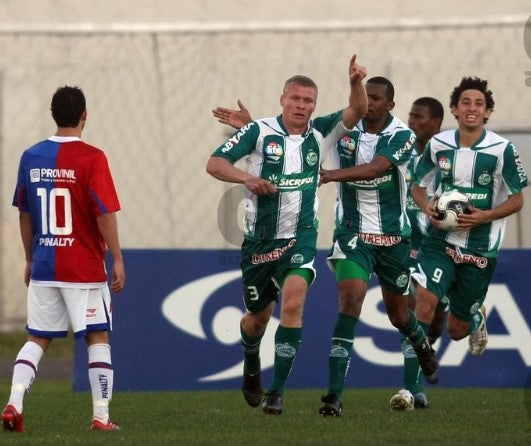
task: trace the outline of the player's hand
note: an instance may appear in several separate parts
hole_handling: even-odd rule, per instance
[[[428,217],[431,223],[438,228],[440,228],[439,224],[438,215],[439,215],[436,208],[437,202],[439,198],[439,195],[435,194],[431,200],[427,202],[426,206],[422,209],[422,210]]]
[[[115,260],[112,269],[112,280],[110,286],[110,290],[117,293],[121,291],[125,285],[125,279],[126,279],[124,267],[123,260]]]
[[[319,180],[318,187],[329,182],[334,180],[333,177],[333,171],[320,168],[319,175],[320,176]]]
[[[471,206],[466,209],[466,212],[458,214],[458,218],[457,218],[459,230],[469,230],[475,227],[490,221],[488,216],[488,212],[472,206]]]
[[[253,120],[248,110],[239,99],[237,102],[239,110],[230,109],[221,107],[217,107],[216,109],[212,110],[213,115],[217,118],[219,122],[228,125],[237,129],[239,129]]]
[[[355,53],[351,59],[349,67],[349,75],[350,83],[353,84],[359,82],[365,78],[367,73],[366,68],[356,63],[356,59],[357,55]]]
[[[257,195],[275,194],[277,192],[277,188],[270,182],[262,178],[254,177],[244,182],[245,187],[253,193]]]

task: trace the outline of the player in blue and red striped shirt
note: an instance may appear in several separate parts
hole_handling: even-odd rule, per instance
[[[87,118],[86,103],[82,90],[77,87],[64,86],[58,89],[52,98],[51,111],[58,128],[56,134],[26,150],[21,157],[13,205],[19,209],[20,230],[26,257],[25,282],[28,287],[28,312],[27,323],[28,339],[16,358],[9,401],[2,415],[3,429],[20,432],[24,431],[22,413],[24,396],[29,390],[37,372],[38,363],[54,338],[66,336],[70,325],[76,338],[84,337],[88,345],[89,376],[93,399],[93,419],[91,428],[97,430],[114,430],[119,427],[109,420],[109,403],[112,397],[113,375],[108,333],[112,328],[111,300],[104,261],[106,249],[110,251],[113,261],[110,291],[119,292],[125,285],[125,272],[117,229],[116,212],[121,209],[105,154],[99,149],[83,142],[80,138]]]

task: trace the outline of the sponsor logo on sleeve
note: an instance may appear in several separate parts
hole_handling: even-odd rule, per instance
[[[228,152],[234,147],[238,144],[241,139],[241,137],[248,131],[252,124],[251,122],[243,127],[224,144],[222,150],[221,148],[222,153],[224,153]]]

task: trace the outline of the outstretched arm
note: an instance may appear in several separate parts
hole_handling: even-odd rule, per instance
[[[239,99],[237,102],[239,110],[218,107],[212,111],[214,117],[218,119],[219,122],[230,126],[236,129],[240,128],[252,121],[251,115],[248,110]]]
[[[367,180],[372,180],[380,176],[381,174],[390,169],[393,165],[386,157],[377,154],[370,163],[368,163],[341,169],[329,170],[321,169],[319,173],[320,175],[320,180],[319,185],[333,181],[334,182],[341,182]]]

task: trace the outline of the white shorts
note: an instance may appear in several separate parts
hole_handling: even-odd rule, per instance
[[[108,286],[87,289],[37,286],[30,281],[27,300],[28,308],[28,314],[26,330],[32,335],[47,338],[66,337],[70,324],[75,338],[84,337],[89,331],[112,331],[111,297]]]

